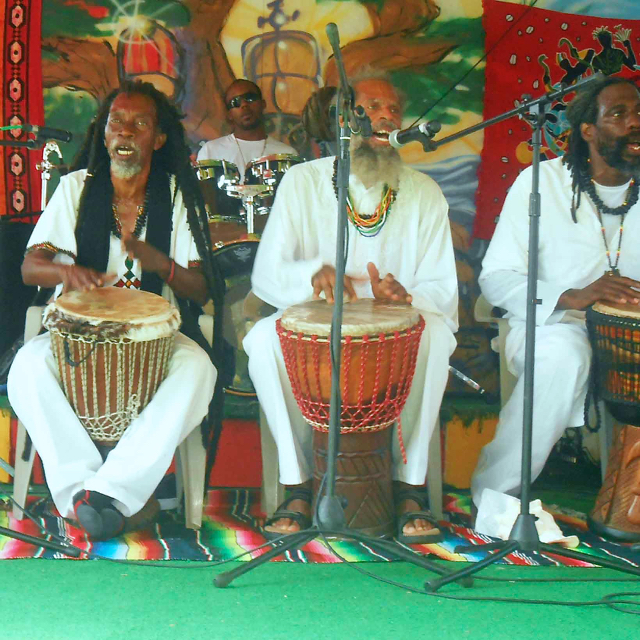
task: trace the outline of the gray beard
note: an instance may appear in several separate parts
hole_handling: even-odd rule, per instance
[[[111,160],[111,164],[110,169],[113,176],[117,178],[127,180],[132,178],[140,173],[142,169],[141,164],[128,164],[115,160]]]
[[[394,147],[384,147],[374,148],[364,139],[355,136],[352,140],[351,173],[360,179],[367,189],[379,183],[388,184],[394,191],[398,189],[400,174],[403,164],[399,152]]]

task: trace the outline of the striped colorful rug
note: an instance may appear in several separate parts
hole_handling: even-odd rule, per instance
[[[228,560],[242,554],[245,561],[266,552],[258,548],[266,542],[258,528],[263,516],[260,511],[258,490],[253,489],[209,490],[202,529],[196,532],[186,529],[180,514],[165,511],[152,529],[121,536],[111,541],[90,543],[79,529],[59,516],[48,498],[31,497],[30,508],[35,520],[16,521],[10,514],[8,499],[0,497],[4,509],[0,513],[0,526],[43,538],[40,527],[80,548],[97,556],[125,560],[152,560],[211,561]],[[446,560],[476,563],[487,555],[480,550],[463,554],[455,552],[456,547],[466,544],[480,544],[493,541],[489,537],[478,534],[468,527],[470,520],[470,501],[468,496],[450,494],[445,497],[445,509],[451,521],[442,523],[446,538],[438,544],[414,545],[415,550]],[[373,551],[365,544],[339,540],[325,541],[319,538],[300,549],[278,557],[276,561],[311,563],[336,563],[342,561],[332,550],[348,561],[389,561],[390,557]],[[640,566],[640,550],[606,541],[590,533],[586,528],[582,514],[562,512],[555,510],[556,519],[566,535],[576,535],[582,540],[578,550],[588,555],[618,559],[633,566]],[[65,558],[60,554],[0,535],[0,559],[31,558]],[[501,563],[538,566],[550,565],[589,566],[594,565],[553,555],[529,554],[519,552],[507,556]]]

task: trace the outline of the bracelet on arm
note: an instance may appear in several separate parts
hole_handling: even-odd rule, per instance
[[[166,285],[170,285],[175,275],[175,270],[176,264],[174,260],[170,258],[171,264],[169,274],[167,278],[165,280]]]

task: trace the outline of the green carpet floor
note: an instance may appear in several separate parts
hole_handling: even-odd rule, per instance
[[[220,569],[193,564],[187,569],[124,566],[102,561],[93,562],[16,560],[0,562],[0,579],[2,583],[3,639],[8,640],[42,639],[53,640],[83,639],[106,640],[126,638],[145,639],[244,639],[343,638],[351,640],[379,638],[432,638],[440,640],[466,638],[498,640],[502,638],[561,640],[572,638],[637,639],[640,629],[638,617],[603,606],[580,607],[451,600],[441,597],[536,599],[571,601],[592,601],[614,592],[640,591],[638,583],[588,582],[606,577],[620,580],[622,573],[598,569],[491,567],[482,572],[471,589],[449,584],[436,596],[417,594],[379,582],[342,565],[317,565],[267,564],[242,577],[224,590],[212,587],[212,578]],[[418,589],[431,574],[404,563],[366,564],[365,568],[384,578],[404,582]],[[550,582],[521,584],[519,578],[550,580]],[[581,578],[582,582],[562,583],[562,578]]]

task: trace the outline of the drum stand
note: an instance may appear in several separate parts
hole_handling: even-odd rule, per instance
[[[255,234],[254,226],[255,218],[256,200],[273,191],[272,187],[265,185],[228,185],[226,189],[228,194],[235,198],[240,198],[245,209],[246,215],[247,234]]]
[[[331,334],[332,383],[327,456],[327,470],[323,484],[325,491],[319,499],[311,528],[283,536],[282,541],[274,542],[271,550],[234,569],[217,575],[214,579],[214,586],[225,587],[236,578],[292,548],[303,546],[320,535],[338,536],[366,544],[377,551],[437,573],[446,579],[452,576],[451,571],[392,541],[372,537],[347,528],[342,499],[335,493],[336,475],[336,463],[340,430],[341,401],[339,372],[340,368],[341,334],[348,216],[346,208],[350,167],[349,143],[351,131],[348,122],[353,119],[353,91],[348,84],[337,39],[337,27],[333,25],[336,35],[334,44],[331,33],[329,36],[341,77],[341,87],[338,93],[338,102],[341,125],[339,131],[339,149],[337,177],[338,200],[339,204],[337,238],[335,300]],[[463,577],[462,584],[470,587],[471,579]]]

